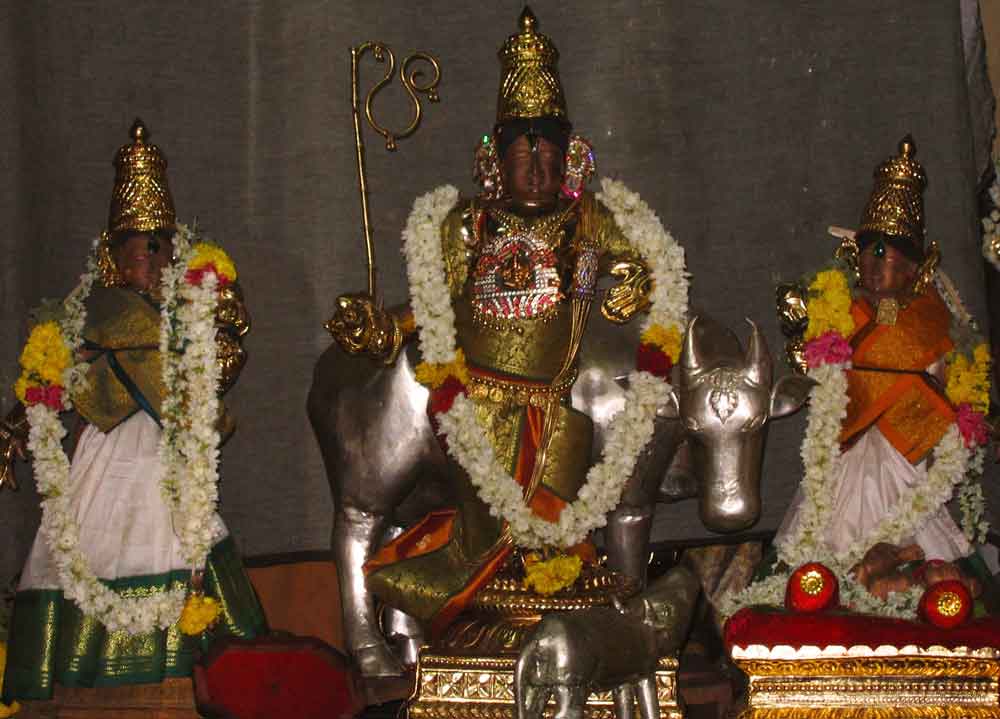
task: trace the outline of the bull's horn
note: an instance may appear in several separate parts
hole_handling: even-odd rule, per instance
[[[684,358],[682,368],[685,373],[695,374],[701,369],[701,360],[698,354],[697,343],[695,337],[695,325],[699,318],[695,315],[689,322],[687,327],[682,354]]]
[[[763,386],[769,386],[772,379],[772,359],[766,341],[758,326],[751,319],[746,318],[747,323],[753,328],[749,339],[745,359],[745,370],[747,379],[755,384]]]

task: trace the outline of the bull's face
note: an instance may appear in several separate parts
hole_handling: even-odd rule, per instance
[[[688,326],[681,358],[680,382],[673,397],[680,419],[687,431],[694,466],[700,479],[699,510],[702,521],[707,528],[719,532],[732,532],[750,528],[760,517],[760,475],[767,420],[795,412],[807,398],[812,381],[799,375],[786,376],[772,388],[772,361],[764,338],[754,322],[745,355],[717,351],[720,343],[703,342],[702,335],[694,331],[697,318],[693,318]]]

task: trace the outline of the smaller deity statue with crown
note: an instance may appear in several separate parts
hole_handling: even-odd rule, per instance
[[[949,278],[937,268],[941,257],[936,241],[927,241],[924,224],[923,195],[927,180],[909,135],[899,143],[898,154],[876,167],[875,185],[857,232],[832,227],[830,232],[841,239],[834,263],[794,284],[779,287],[779,308],[787,333],[793,337],[788,353],[818,383],[811,395],[810,418],[803,444],[804,476],[775,539],[778,572],[749,589],[736,603],[780,603],[789,571],[823,565],[818,576],[839,584],[840,603],[863,612],[912,617],[928,610],[927,598],[934,586],[946,580],[967,606],[981,593],[989,574],[972,544],[985,536],[982,497],[977,481],[988,436],[985,414],[989,404],[989,352]],[[785,600],[796,606],[802,578],[794,574]],[[961,527],[953,518],[946,504],[957,494],[962,514]]]
[[[177,223],[162,151],[150,142],[145,124],[136,119],[129,142],[119,150],[107,229],[96,242],[80,283],[63,301],[45,305],[35,314],[15,391],[20,402],[0,425],[0,481],[13,483],[13,458],[30,452],[43,509],[42,523],[20,577],[15,598],[3,686],[3,699],[51,699],[54,684],[89,687],[158,682],[191,674],[196,649],[221,632],[250,638],[266,629],[263,613],[226,529],[216,512],[218,444],[233,430],[233,422],[218,396],[235,382],[244,360],[240,339],[250,327],[232,262],[219,246],[200,240],[195,230]],[[78,417],[71,460],[62,449],[63,413],[71,410]]]

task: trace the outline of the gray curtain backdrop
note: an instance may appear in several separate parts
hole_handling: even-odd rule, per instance
[[[442,103],[428,107],[422,129],[391,155],[369,134],[369,171],[383,290],[389,304],[406,299],[399,235],[414,196],[446,181],[470,191],[474,141],[493,124],[498,73],[495,51],[516,26],[520,3],[394,2],[155,2],[151,0],[47,2],[6,1],[0,9],[0,409],[9,410],[27,311],[45,296],[60,296],[71,288],[91,239],[104,227],[113,177],[111,160],[135,115],[143,118],[167,156],[178,213],[224,242],[237,262],[255,325],[248,339],[249,364],[228,400],[241,424],[224,451],[222,512],[246,555],[327,548],[331,526],[332,502],[304,409],[313,363],[331,340],[322,328],[337,293],[363,288],[365,274],[350,111],[348,47],[367,39],[383,39],[402,56],[417,48],[435,52],[443,64]],[[775,352],[782,346],[772,302],[776,278],[792,278],[828,259],[834,245],[825,227],[856,224],[871,187],[871,171],[912,131],[930,179],[926,200],[929,233],[942,244],[945,266],[978,316],[983,317],[983,267],[977,251],[976,182],[985,164],[983,127],[972,127],[965,61],[960,2],[842,0],[838,2],[581,0],[533,2],[542,29],[562,52],[561,72],[575,127],[596,145],[599,173],[622,178],[649,201],[687,250],[694,306],[739,329],[746,314],[761,322]],[[777,526],[801,472],[798,454],[802,416],[772,426],[765,465],[763,530]],[[0,582],[18,572],[38,523],[37,499],[27,467],[21,464],[21,492],[0,494]],[[660,537],[704,536],[691,503],[665,509]],[[398,87],[375,105],[384,123],[402,124],[404,107]],[[368,87],[377,75],[369,57],[364,76]]]

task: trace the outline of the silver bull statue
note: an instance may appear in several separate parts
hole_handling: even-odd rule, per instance
[[[335,504],[332,546],[339,577],[346,645],[365,677],[394,676],[404,671],[380,630],[373,599],[366,590],[362,566],[395,526],[410,524],[432,509],[448,502],[439,478],[447,459],[435,438],[426,411],[428,391],[413,378],[418,353],[413,342],[392,367],[383,367],[363,356],[351,356],[334,344],[318,359],[308,400],[308,415],[321,448]],[[798,374],[785,377],[772,387],[772,361],[764,339],[754,324],[745,354],[733,333],[710,320],[692,320],[686,332],[674,395],[669,406],[662,408],[654,434],[627,483],[621,504],[609,517],[605,540],[610,566],[644,582],[654,505],[660,501],[670,502],[698,496],[702,522],[712,531],[734,532],[755,524],[760,512],[760,473],[766,421],[796,411],[807,397],[811,382]],[[594,452],[599,456],[611,417],[624,405],[622,381],[634,367],[637,339],[622,336],[638,328],[624,328],[594,316],[581,354],[578,380],[572,389],[572,405],[592,418],[595,428]],[[669,469],[685,439],[690,448],[694,475]]]

